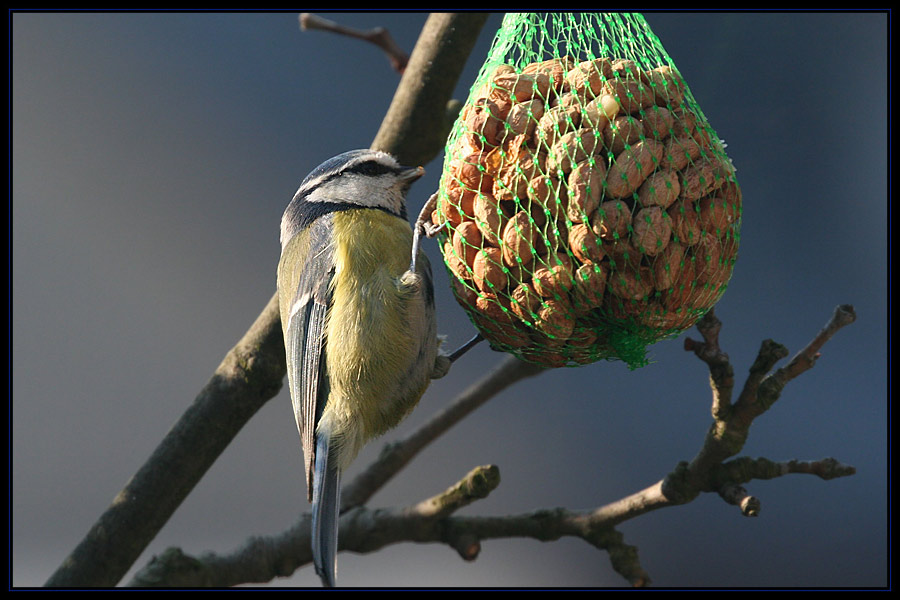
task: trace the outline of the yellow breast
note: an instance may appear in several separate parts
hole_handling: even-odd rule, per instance
[[[409,399],[397,397],[398,385],[418,356],[422,342],[410,330],[410,310],[417,310],[398,288],[398,278],[409,268],[413,232],[406,221],[379,210],[364,209],[343,211],[334,215],[335,251],[335,274],[332,301],[327,330],[327,364],[331,392],[319,426],[327,428],[345,448],[340,457],[348,461],[354,457],[360,445],[394,426],[405,414]],[[412,401],[413,405],[425,386]]]

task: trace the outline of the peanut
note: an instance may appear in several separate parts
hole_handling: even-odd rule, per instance
[[[565,106],[559,105],[546,111],[539,122],[534,134],[535,144],[543,151],[548,152],[562,136],[577,130],[582,120],[581,109],[577,106]]]
[[[550,77],[546,73],[537,72],[533,73],[505,73],[497,75],[492,79],[490,97],[494,99],[505,100],[512,103],[521,102],[534,98],[546,98],[550,87]]]
[[[576,223],[569,229],[568,236],[568,246],[573,255],[580,261],[584,263],[589,262],[599,263],[605,256],[601,241],[589,226],[580,223]]]
[[[602,57],[597,59],[581,62],[566,73],[565,77],[573,93],[590,100],[599,94],[605,80],[613,77],[612,63],[608,58]]]
[[[652,265],[654,280],[654,288],[659,291],[663,291],[667,290],[673,286],[682,270],[685,251],[684,246],[673,241],[669,243],[666,247],[654,260]]]
[[[597,307],[601,306],[603,297],[607,284],[607,270],[598,263],[585,263],[577,268],[574,278],[573,296],[574,306],[577,312],[584,314]]]
[[[653,206],[638,211],[634,216],[632,240],[637,249],[647,256],[654,256],[663,251],[669,242],[672,230],[671,221],[667,213],[661,207]]]
[[[603,131],[603,142],[607,150],[617,156],[628,147],[638,142],[644,135],[644,127],[641,121],[629,115],[622,115],[614,118]]]
[[[538,317],[535,324],[541,332],[556,340],[566,340],[571,334],[574,329],[575,321],[571,313],[571,307],[566,300],[559,298],[546,300],[537,312]]]
[[[540,99],[534,99],[514,105],[510,110],[506,120],[507,126],[507,135],[524,135],[529,138],[534,132],[538,122],[543,116],[545,112],[545,107],[544,102]]]
[[[611,243],[627,236],[632,217],[630,208],[625,203],[618,201],[606,201],[601,204],[591,221],[591,226],[596,235],[606,242]]]
[[[465,109],[465,126],[472,135],[471,140],[476,147],[483,148],[493,147],[499,144],[504,132],[504,122],[505,116],[502,112],[499,103],[486,98],[480,98]],[[510,110],[507,104],[506,109]]]
[[[636,267],[619,269],[611,272],[608,281],[608,288],[615,295],[620,298],[628,300],[641,300],[646,299],[653,289],[652,274],[649,267],[641,266]]]
[[[721,186],[724,181],[721,176],[716,170],[716,165],[712,162],[708,160],[700,160],[685,168],[681,173],[680,183],[681,187],[681,197],[688,201],[695,201]]]
[[[471,221],[465,221],[455,228],[452,241],[454,253],[463,260],[465,264],[470,266],[473,264],[477,251],[481,248],[483,240],[481,233],[476,224]]]
[[[459,181],[462,186],[471,190],[490,193],[493,185],[493,178],[485,172],[484,162],[486,154],[480,152],[471,154],[466,157],[457,165],[456,174]]]
[[[619,154],[607,172],[607,195],[613,198],[623,198],[630,197],[657,166],[662,158],[664,149],[662,143],[648,139],[643,139]]]
[[[502,237],[502,252],[503,262],[510,267],[519,263],[527,267],[532,261],[534,257],[534,232],[532,220],[529,214],[524,211],[519,211],[505,224]]]
[[[676,172],[669,170],[661,170],[650,175],[638,189],[638,201],[642,207],[656,206],[666,209],[673,204],[680,194],[680,183]]]
[[[665,140],[663,163],[664,166],[675,171],[679,171],[700,157],[703,149],[695,140],[689,137],[685,137],[681,138],[673,136]]]
[[[614,78],[603,83],[602,89],[602,93],[611,95],[617,100],[620,105],[622,113],[629,114],[636,113],[642,109],[655,104],[656,100],[653,90],[649,85],[639,80],[622,78]]]
[[[668,211],[672,225],[672,230],[675,237],[675,240],[685,245],[694,245],[700,241],[702,229],[698,212],[693,202],[677,201]]]
[[[474,282],[481,291],[495,293],[504,289],[507,284],[507,276],[502,266],[502,258],[500,248],[485,247],[477,251],[472,266]]]
[[[598,140],[596,131],[591,129],[581,129],[567,133],[560,137],[553,145],[547,156],[547,169],[552,173],[558,170],[565,174],[569,173],[576,164],[583,161],[600,150],[601,144]]]
[[[613,96],[605,94],[596,98],[587,104],[582,112],[582,125],[585,127],[592,127],[598,130],[602,130],[618,115],[620,108],[619,104]],[[573,96],[568,96],[571,98],[578,98]]]
[[[651,106],[641,113],[641,120],[644,136],[658,140],[663,140],[669,137],[674,125],[674,119],[671,112],[666,108],[655,106]]]
[[[501,212],[499,204],[493,196],[486,194],[478,194],[475,199],[474,206],[474,221],[482,234],[485,243],[499,247],[502,230],[501,221]]]
[[[700,224],[703,230],[718,237],[723,237],[737,218],[733,204],[729,204],[725,199],[717,196],[701,198],[698,202]]]
[[[563,57],[550,59],[536,63],[532,63],[523,68],[522,72],[525,74],[538,73],[544,73],[549,77],[551,87],[559,87],[565,79],[565,74],[573,68],[575,64],[571,57],[565,56]]]
[[[520,282],[513,290],[511,294],[511,309],[522,320],[528,322],[533,322],[537,317],[536,312],[540,309],[542,302],[542,298],[536,292],[531,284],[527,282]]]
[[[568,191],[567,215],[573,222],[587,222],[599,206],[602,193],[603,183],[606,173],[605,163],[601,161],[593,161],[589,159],[580,163],[572,170],[567,179]]]
[[[685,88],[684,83],[677,72],[672,68],[666,65],[649,70],[647,74],[650,86],[653,90],[656,104],[660,106],[676,108],[681,105],[684,98]]]
[[[571,260],[566,253],[556,253],[543,264],[533,270],[533,285],[538,294],[546,298],[556,298],[566,295],[573,285],[572,266]]]

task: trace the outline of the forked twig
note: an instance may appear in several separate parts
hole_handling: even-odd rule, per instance
[[[314,14],[310,13],[300,13],[299,18],[301,30],[320,30],[340,34],[369,42],[381,48],[388,57],[394,70],[402,74],[408,64],[409,56],[396,43],[388,31],[382,27],[377,27],[364,31],[344,26]]]

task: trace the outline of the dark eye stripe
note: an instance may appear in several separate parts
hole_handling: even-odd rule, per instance
[[[365,161],[351,165],[342,171],[342,173],[349,173],[358,174],[366,176],[377,176],[389,173],[396,173],[397,169],[380,162],[374,161]]]

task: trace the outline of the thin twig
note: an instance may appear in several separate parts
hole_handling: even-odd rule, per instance
[[[734,372],[727,354],[722,351],[719,345],[719,335],[722,325],[721,321],[714,315],[714,309],[710,309],[696,325],[704,339],[702,343],[686,337],[684,344],[685,349],[693,352],[702,360],[708,364],[710,372],[710,382],[713,393],[712,416],[717,422],[729,418],[731,407],[731,398],[734,385]]]
[[[313,30],[326,31],[359,39],[372,43],[382,49],[389,59],[393,69],[401,74],[405,71],[409,58],[408,54],[399,47],[385,28],[381,27],[376,27],[366,31],[359,30],[344,26],[314,14],[310,13],[300,13],[299,18],[300,27],[302,31]]]
[[[856,319],[855,311],[852,305],[841,305],[836,307],[831,319],[812,341],[792,358],[786,366],[780,369],[775,375],[781,379],[782,383],[789,381],[807,370],[812,368],[819,357],[821,348],[839,330],[845,326],[853,323]]]

